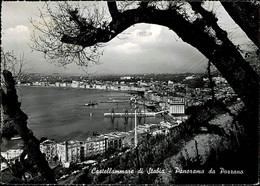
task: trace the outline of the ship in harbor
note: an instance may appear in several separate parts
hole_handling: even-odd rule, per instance
[[[86,106],[91,106],[98,105],[98,103],[93,101],[88,101],[90,102],[83,104]]]

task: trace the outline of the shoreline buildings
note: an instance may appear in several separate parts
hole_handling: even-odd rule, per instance
[[[103,154],[110,149],[118,150],[122,150],[124,148],[134,148],[134,134],[136,133],[132,130],[128,132],[113,132],[105,134],[102,134],[98,136],[92,136],[88,138],[84,141],[78,141],[74,140],[66,141],[59,143],[49,140],[44,141],[40,144],[40,148],[41,152],[45,154],[46,158],[49,163],[53,162],[54,157],[57,157],[57,159],[63,166],[67,163],[77,163],[85,161],[89,158],[99,154]],[[165,135],[169,133],[169,129],[179,125],[179,120],[185,121],[188,117],[187,116],[183,117],[178,116],[180,117],[176,117],[176,123],[172,124],[165,122],[160,123],[162,124],[149,124],[139,125],[137,128],[137,137],[140,138],[145,137],[147,134],[151,134],[153,136],[160,134],[164,134]]]

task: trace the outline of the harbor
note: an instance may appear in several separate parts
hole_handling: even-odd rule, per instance
[[[134,113],[133,106],[127,102],[118,103],[112,102],[104,103],[102,102],[117,100],[124,101],[131,97],[129,93],[122,92],[95,90],[73,89],[64,89],[53,87],[25,87],[19,87],[23,93],[22,109],[28,114],[29,119],[28,126],[33,132],[35,136],[39,139],[46,137],[50,139],[53,139],[59,142],[66,139],[79,140],[83,140],[92,135],[96,131],[107,133],[115,131],[122,132],[133,130],[134,126],[134,121],[133,117],[129,117],[129,121],[125,125],[125,118],[121,117],[114,117],[115,121],[111,121],[111,117],[104,117],[104,113],[110,113],[112,109],[116,113],[125,113],[125,109],[130,113]],[[9,148],[21,148],[18,146],[20,140],[8,140],[2,146],[5,150]],[[138,124],[142,125],[144,122],[157,123],[164,119],[160,117],[147,117],[143,121],[137,120]],[[84,104],[91,102],[90,101],[99,103],[97,105],[91,106],[85,106]],[[33,103],[31,100],[38,100]]]

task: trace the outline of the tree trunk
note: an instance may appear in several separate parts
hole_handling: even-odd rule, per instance
[[[241,28],[254,43],[255,45],[259,47],[259,41],[260,37],[259,32],[259,5],[255,4],[251,2],[229,2],[223,1],[221,3],[231,17]]]
[[[28,154],[36,164],[42,177],[45,179],[46,183],[56,183],[53,173],[48,164],[48,163],[41,152],[39,146],[39,142],[37,138],[33,135],[32,131],[28,129],[27,124],[27,120],[28,118],[26,114],[20,109],[21,104],[22,103],[18,102],[18,98],[15,87],[15,82],[12,76],[11,72],[4,70],[3,73],[4,78],[6,87],[6,94],[3,89],[0,89],[1,93],[3,110],[12,120],[13,121],[18,132],[24,142],[25,148],[28,153]]]
[[[214,85],[214,81],[213,81],[211,73],[211,68],[210,67],[211,65],[209,60],[208,63],[207,71],[208,71],[209,84],[211,91],[212,100],[214,101],[215,99]]]

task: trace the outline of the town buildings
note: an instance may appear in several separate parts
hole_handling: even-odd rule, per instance
[[[5,152],[1,152],[1,156],[2,156],[9,162],[14,162],[17,158],[18,160],[23,151],[22,149],[11,149]]]
[[[44,152],[46,160],[50,162],[51,161],[53,161],[53,159],[57,154],[57,147],[55,142],[51,140],[45,140],[45,141],[41,143],[40,148],[41,152]]]
[[[184,77],[182,81],[176,82],[172,80],[168,80],[164,82],[151,80],[149,81],[138,80],[134,81],[134,78],[126,76],[113,81],[107,80],[85,80],[81,78],[76,80],[66,79],[67,80],[59,79],[56,81],[58,82],[36,81],[31,84],[34,86],[46,86],[65,87],[89,89],[107,90],[114,91],[132,91],[138,93],[137,99],[137,103],[145,105],[151,109],[156,109],[160,111],[164,111],[170,115],[173,123],[147,124],[138,126],[137,131],[138,137],[141,138],[148,134],[152,135],[167,134],[170,128],[177,126],[187,119],[185,115],[186,107],[200,105],[206,100],[211,99],[211,90],[207,85],[209,80],[203,77],[202,81],[206,85],[202,86],[189,87],[188,82],[196,79],[196,75],[189,75],[191,76]],[[63,164],[67,162],[81,162],[96,155],[104,153],[110,149],[120,150],[123,148],[132,148],[134,145],[134,130],[127,132],[114,132],[97,136],[88,137],[85,141],[72,141],[72,140],[59,143],[48,140],[41,143],[41,151],[45,154],[46,158],[50,163],[54,157]],[[221,77],[215,77],[212,79],[216,82],[215,92],[216,98],[226,101],[236,96],[234,92],[227,84],[226,80]],[[144,112],[149,112],[148,109]]]
[[[76,163],[86,161],[87,159],[99,154],[102,154],[110,150],[108,149],[120,150],[124,148],[134,148],[134,130],[132,130],[128,132],[113,132],[105,134],[102,134],[98,136],[92,136],[88,138],[84,141],[79,141],[71,140],[58,143],[50,140],[45,140],[40,144],[40,148],[41,152],[45,154],[46,159],[49,163],[53,162],[55,157],[57,157],[57,160],[64,165],[69,162],[70,163]],[[160,134],[165,134],[165,135],[169,133],[169,129],[178,125],[177,119],[175,124],[164,122],[160,124],[149,124],[139,125],[137,128],[137,134],[140,139],[147,136],[147,134],[151,134],[153,136]],[[187,117],[183,117],[179,116],[179,120],[182,117],[183,121],[187,119]]]
[[[173,98],[169,100],[169,113],[173,115],[178,114],[185,114],[185,99],[183,98]]]
[[[1,152],[1,156],[9,163],[13,163],[17,160],[19,160],[21,153],[22,155],[23,150],[21,149],[9,149],[9,150],[5,152]],[[8,168],[7,163],[1,160],[1,171],[6,169]]]

